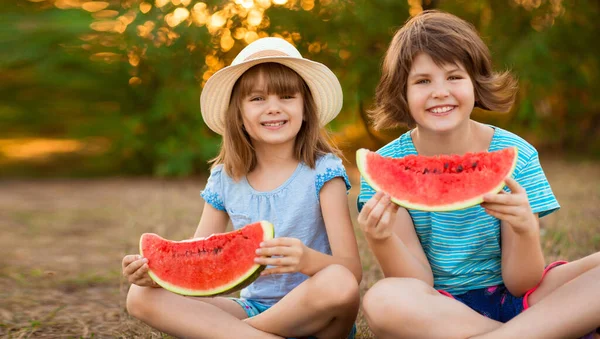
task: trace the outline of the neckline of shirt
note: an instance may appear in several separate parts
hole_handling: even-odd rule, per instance
[[[296,168],[289,178],[279,186],[269,191],[259,191],[252,187],[248,181],[246,176],[243,177],[243,182],[249,189],[252,193],[252,194],[259,195],[273,195],[278,193],[282,190],[286,188],[294,179],[300,171],[301,169],[304,165],[302,162],[299,162]]]

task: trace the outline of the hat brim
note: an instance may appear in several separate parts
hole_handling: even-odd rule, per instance
[[[222,135],[225,130],[226,116],[232,90],[235,83],[244,72],[255,65],[268,62],[274,62],[287,66],[298,73],[308,85],[316,105],[320,125],[323,126],[330,122],[340,112],[343,102],[343,93],[339,81],[333,72],[323,64],[302,58],[283,56],[274,56],[253,59],[243,63],[226,67],[218,71],[209,78],[204,87],[200,97],[201,113],[207,126],[215,132]]]

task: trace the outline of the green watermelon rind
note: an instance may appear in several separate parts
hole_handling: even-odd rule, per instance
[[[451,204],[432,206],[421,204],[413,203],[390,196],[390,200],[398,205],[409,209],[433,212],[443,212],[463,209],[477,205],[483,202],[483,195],[497,193],[505,187],[505,182],[503,179],[497,186],[490,190],[470,199]],[[367,183],[377,192],[384,191],[380,186],[375,183],[375,180],[368,175],[366,158],[370,150],[362,148],[356,151],[357,167],[359,172]],[[518,156],[518,148],[513,146],[515,152],[512,165],[505,177],[511,176],[517,164]]]
[[[189,296],[202,296],[202,297],[223,295],[235,292],[249,285],[260,276],[260,273],[267,267],[264,265],[255,264],[246,272],[237,279],[229,284],[210,290],[193,290],[177,286],[163,280],[150,270],[148,272],[149,276],[159,285],[165,289],[177,294]],[[274,235],[274,227],[269,221],[260,221],[263,232],[263,241],[273,239]],[[144,256],[142,248],[142,239],[140,239],[140,253],[142,257]]]

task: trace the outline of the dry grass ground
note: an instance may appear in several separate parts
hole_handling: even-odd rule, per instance
[[[137,242],[142,232],[155,232],[172,239],[182,239],[191,236],[201,215],[203,202],[199,195],[204,178],[173,181],[134,179],[14,181],[0,181],[0,288],[0,336],[10,338],[38,337],[43,338],[156,338],[165,336],[128,316],[124,306],[127,284],[120,276],[120,261],[124,254],[137,252]],[[559,258],[572,259],[600,250],[600,163],[572,163],[549,159],[542,163],[562,207],[561,211],[543,219],[542,243],[548,260]],[[361,285],[363,293],[381,278],[381,274],[359,231],[357,233],[365,275]],[[360,338],[373,338],[360,314],[358,321]],[[355,213],[355,201],[358,185],[355,185],[349,197],[350,210]],[[357,182],[356,170],[350,170],[353,183]]]

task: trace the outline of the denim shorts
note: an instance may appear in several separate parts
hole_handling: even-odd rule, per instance
[[[516,316],[529,307],[528,300],[529,295],[536,290],[539,284],[527,292],[524,296],[520,297],[513,296],[503,284],[500,285],[472,290],[462,294],[454,295],[442,290],[437,290],[442,294],[455,299],[459,301],[480,314],[497,321],[504,323]],[[566,261],[558,261],[552,263],[545,268],[542,278],[553,268],[566,263]]]
[[[271,305],[267,305],[250,299],[239,298],[235,298],[231,297],[233,298],[228,298],[239,304],[244,310],[248,316],[248,317],[252,317],[257,315],[265,311],[271,307]],[[355,324],[350,333],[346,339],[354,339],[356,334],[357,329]],[[303,337],[303,339],[317,339],[316,337],[310,336],[308,337]],[[287,338],[290,339],[296,339],[294,338]]]

